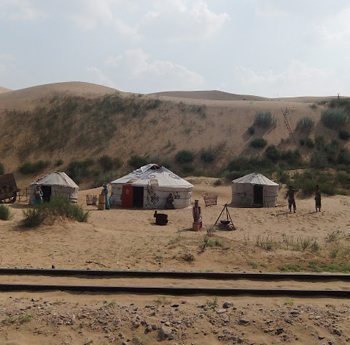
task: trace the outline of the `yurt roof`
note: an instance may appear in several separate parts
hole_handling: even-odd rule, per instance
[[[30,184],[33,185],[47,185],[54,186],[52,185],[64,186],[74,188],[79,188],[79,187],[66,173],[62,172],[53,172],[38,179],[34,182]]]
[[[252,173],[236,179],[232,181],[233,183],[252,184],[259,185],[278,186],[278,184],[272,181],[263,175],[259,173]]]
[[[178,176],[163,166],[162,166],[153,163],[143,166],[124,176],[111,182],[111,184],[130,184],[134,185],[141,186],[153,185],[161,187],[180,188],[184,188],[188,189],[193,187],[193,185],[182,178]]]

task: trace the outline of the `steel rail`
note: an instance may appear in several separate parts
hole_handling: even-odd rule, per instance
[[[97,270],[65,269],[47,269],[25,268],[0,268],[0,276],[5,275],[25,275],[32,276],[83,277],[100,278],[98,277],[113,278],[165,278],[221,280],[237,280],[241,279],[246,280],[269,281],[283,280],[306,281],[350,281],[350,274],[333,274],[301,273],[267,273],[245,272],[193,272],[185,271],[181,272],[175,271],[144,271],[122,270]]]
[[[125,286],[102,286],[80,285],[58,285],[36,284],[0,284],[0,291],[5,292],[27,291],[38,292],[63,291],[73,293],[123,294],[137,294],[160,295],[170,295],[191,296],[195,295],[216,296],[276,296],[303,297],[317,297],[350,298],[350,290],[306,290],[284,289],[246,289],[242,288],[238,289],[232,288],[204,288],[172,287],[147,287]]]

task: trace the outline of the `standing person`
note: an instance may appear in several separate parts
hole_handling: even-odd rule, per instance
[[[193,228],[194,230],[198,230],[202,228],[202,223],[201,208],[199,205],[199,200],[195,200],[195,203],[193,207]]]
[[[40,185],[36,185],[35,187],[34,194],[34,205],[38,205],[42,204],[43,200],[43,193],[41,188]]]
[[[172,209],[176,208],[174,206],[174,197],[172,193],[170,193],[167,198],[166,201],[165,208],[168,209]]]
[[[319,185],[316,185],[315,192],[315,203],[316,213],[317,211],[321,212],[321,195]]]
[[[289,186],[288,190],[286,194],[286,198],[288,198],[288,202],[289,212],[292,212],[292,206],[293,208],[294,214],[296,211],[295,192],[295,191],[292,186]]]
[[[102,194],[104,194],[105,198],[105,209],[110,209],[110,204],[108,192],[108,187],[106,183],[104,183],[103,186]]]

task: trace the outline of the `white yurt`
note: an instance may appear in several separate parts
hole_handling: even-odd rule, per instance
[[[111,182],[112,190],[110,201],[111,206],[121,206],[127,208],[161,209],[166,208],[167,200],[171,194],[174,208],[184,208],[190,205],[193,185],[175,174],[163,166],[152,163],[141,167],[125,176]]]
[[[53,172],[38,179],[34,182],[30,184],[29,191],[29,202],[33,204],[34,198],[34,191],[36,186],[39,185],[43,193],[43,200],[49,202],[52,196],[59,196],[68,198],[71,202],[77,202],[77,199],[79,187],[66,173],[62,172]]]
[[[232,181],[232,201],[231,205],[235,207],[275,207],[279,188],[278,184],[272,181],[263,175],[258,173],[252,173]]]

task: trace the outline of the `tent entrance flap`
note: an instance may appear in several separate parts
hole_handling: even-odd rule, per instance
[[[122,192],[122,207],[127,208],[132,208],[133,206],[133,188],[131,184],[125,184],[127,185],[123,185]]]
[[[258,206],[263,206],[263,186],[261,185],[254,185],[254,204]]]
[[[43,201],[48,202],[49,202],[51,198],[52,190],[51,186],[41,186],[41,189],[43,193]]]
[[[144,187],[133,187],[133,206],[137,208],[143,208],[144,192]]]

